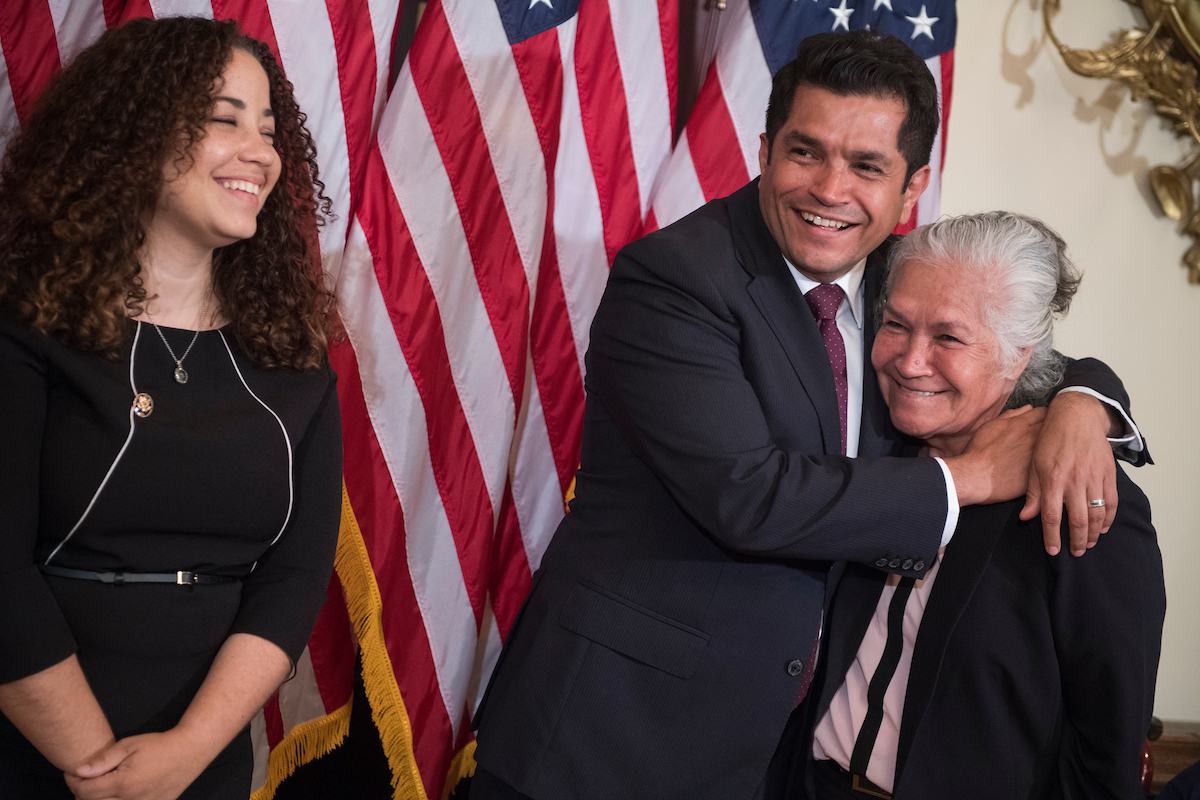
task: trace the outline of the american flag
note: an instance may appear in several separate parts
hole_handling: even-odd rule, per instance
[[[361,202],[336,287],[351,346],[335,351],[346,440],[345,486],[380,589],[383,653],[374,652],[363,637],[364,680],[369,698],[402,697],[405,712],[379,722],[384,743],[411,738],[412,760],[429,797],[462,773],[470,751],[469,720],[550,537],[564,513],[564,499],[578,463],[583,402],[582,362],[590,323],[616,250],[644,231],[654,180],[671,153],[678,11],[671,0],[437,0],[427,6],[371,147]]]
[[[424,10],[413,44],[388,95],[389,60],[400,0],[149,0],[6,0],[0,4],[0,126],[14,127],[51,74],[105,28],[133,15],[187,14],[238,18],[246,32],[271,44],[293,84],[316,139],[322,174],[339,219],[321,232],[325,265],[337,289],[348,341],[333,350],[344,424],[346,497],[335,579],[298,673],[252,723],[262,754],[254,782],[263,800],[295,766],[322,754],[346,735],[357,638],[365,687],[399,798],[439,797],[471,769],[470,718],[563,509],[579,456],[583,403],[583,354],[612,258],[623,244],[739,187],[756,175],[758,146],[772,75],[812,32],[867,27],[898,36],[926,59],[942,92],[944,128],[949,108],[956,17],[952,0],[731,0],[722,15],[717,51],[684,132],[673,148],[678,30],[677,0],[432,0]],[[913,221],[936,219],[945,138],[938,134],[932,182]]]

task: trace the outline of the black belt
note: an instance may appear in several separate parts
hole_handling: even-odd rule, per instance
[[[186,571],[180,571],[168,573],[108,572],[99,572],[44,565],[40,568],[43,573],[59,577],[103,582],[119,586],[128,583],[161,583],[183,585],[207,585],[232,583],[240,580],[240,577],[202,574]]]

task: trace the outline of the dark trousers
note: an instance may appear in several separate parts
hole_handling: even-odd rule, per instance
[[[816,800],[872,800],[871,796],[852,790],[850,780],[833,761],[812,764],[816,791]],[[495,776],[481,768],[477,768],[472,779],[469,800],[533,800],[528,796],[520,793]]]
[[[799,742],[806,741],[801,714],[797,712],[793,714],[769,765],[766,777],[756,793],[755,800],[794,800],[801,795],[789,794],[789,781],[799,780],[793,769],[796,763],[794,754],[800,749]],[[528,796],[522,794],[497,777],[478,766],[472,778],[469,800],[534,800]]]

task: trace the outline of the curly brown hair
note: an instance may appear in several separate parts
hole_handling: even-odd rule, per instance
[[[147,298],[137,257],[147,238],[144,223],[153,212],[164,183],[163,170],[169,159],[186,169],[211,113],[213,97],[235,47],[254,55],[268,76],[281,174],[258,217],[256,235],[215,250],[213,262],[214,294],[244,351],[260,367],[308,368],[326,361],[328,332],[335,326],[333,297],[324,284],[316,229],[332,212],[318,176],[315,147],[288,80],[266,45],[241,34],[235,22],[192,18],[136,19],[106,32],[48,85],[21,134],[10,143],[0,168],[0,302],[27,325],[78,349],[115,356],[130,337],[128,317],[140,314]]]

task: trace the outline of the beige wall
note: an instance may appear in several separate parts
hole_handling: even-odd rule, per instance
[[[1200,720],[1200,495],[1196,484],[1200,476],[1200,286],[1189,285],[1179,260],[1188,243],[1158,211],[1147,185],[1147,170],[1158,163],[1176,162],[1186,150],[1145,103],[1131,103],[1128,92],[1105,81],[1082,78],[1068,71],[1043,31],[1040,0],[960,0],[952,107],[942,205],[947,214],[1006,207],[1039,216],[1064,235],[1086,277],[1069,317],[1059,327],[1058,346],[1069,355],[1102,357],[1123,377],[1156,463],[1131,475],[1150,497],[1165,567],[1168,607],[1155,708],[1161,718]],[[1065,43],[1078,47],[1099,47],[1114,31],[1141,24],[1136,12],[1120,0],[1064,0],[1054,30]]]

